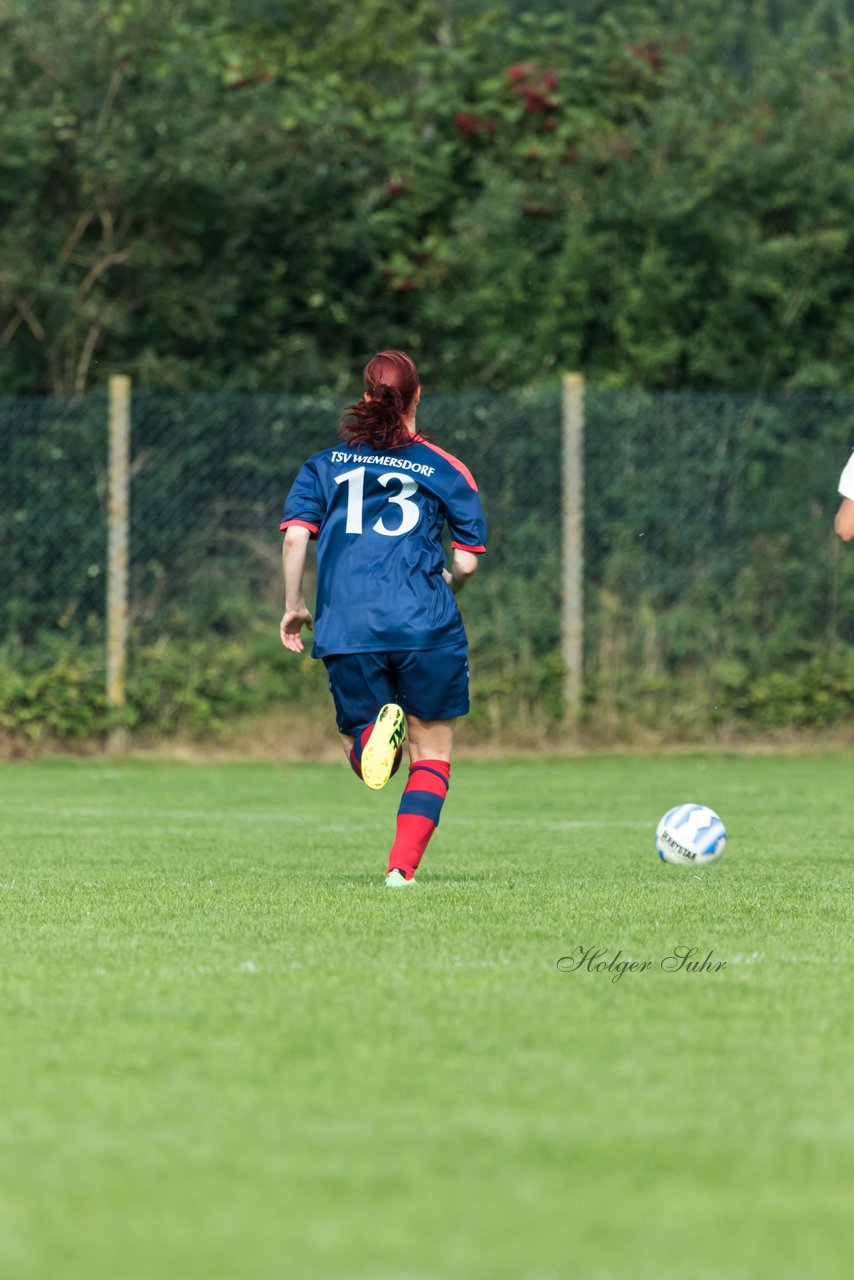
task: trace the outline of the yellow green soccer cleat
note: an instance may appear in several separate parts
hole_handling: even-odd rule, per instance
[[[380,710],[369,739],[364,748],[361,759],[361,769],[363,781],[369,788],[379,790],[387,783],[393,768],[397,751],[405,739],[405,720],[403,710],[396,704],[386,704]]]
[[[411,885],[415,883],[414,877],[407,879],[403,873],[397,869],[393,869],[387,873],[385,884],[387,888],[396,888]]]

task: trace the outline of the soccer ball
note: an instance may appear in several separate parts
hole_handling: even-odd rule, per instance
[[[719,816],[709,807],[700,804],[686,803],[670,809],[659,822],[656,833],[656,847],[660,858],[670,864],[682,866],[695,866],[714,862],[720,858],[726,846],[727,835],[725,827]]]

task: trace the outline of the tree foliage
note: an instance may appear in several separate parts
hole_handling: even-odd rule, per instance
[[[854,182],[854,64],[847,4],[826,0],[805,11],[787,0],[744,7],[713,0],[525,9],[438,0],[292,5],[270,0],[122,0],[97,6],[83,0],[3,0],[0,4],[0,390],[7,393],[80,392],[120,368],[146,388],[262,390],[342,389],[370,351],[391,344],[411,347],[433,387],[537,385],[572,366],[611,386],[832,390],[854,379],[854,277],[849,206]]]

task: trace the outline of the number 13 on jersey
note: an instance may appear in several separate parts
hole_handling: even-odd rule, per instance
[[[397,528],[387,528],[382,516],[373,524],[372,529],[383,536],[396,537],[406,534],[416,527],[421,515],[421,509],[413,499],[418,490],[416,482],[410,477],[391,471],[377,476],[377,483],[385,488],[394,480],[400,485],[399,492],[386,494],[386,502],[396,504],[401,509],[401,521]],[[363,534],[363,510],[366,467],[362,466],[349,471],[335,477],[335,484],[348,483],[347,504],[347,517],[345,530],[347,534]]]

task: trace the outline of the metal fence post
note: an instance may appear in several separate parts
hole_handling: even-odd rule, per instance
[[[562,618],[561,623],[564,706],[567,723],[571,725],[577,721],[581,707],[583,668],[583,494],[584,376],[579,373],[566,373],[562,381]]]
[[[116,375],[109,378],[109,475],[108,498],[108,563],[106,608],[107,624],[107,704],[110,709],[121,709],[125,703],[125,677],[127,657],[128,625],[129,468],[131,379],[124,375]],[[127,732],[123,726],[114,726],[110,732],[108,746],[111,751],[119,752],[127,748]]]

